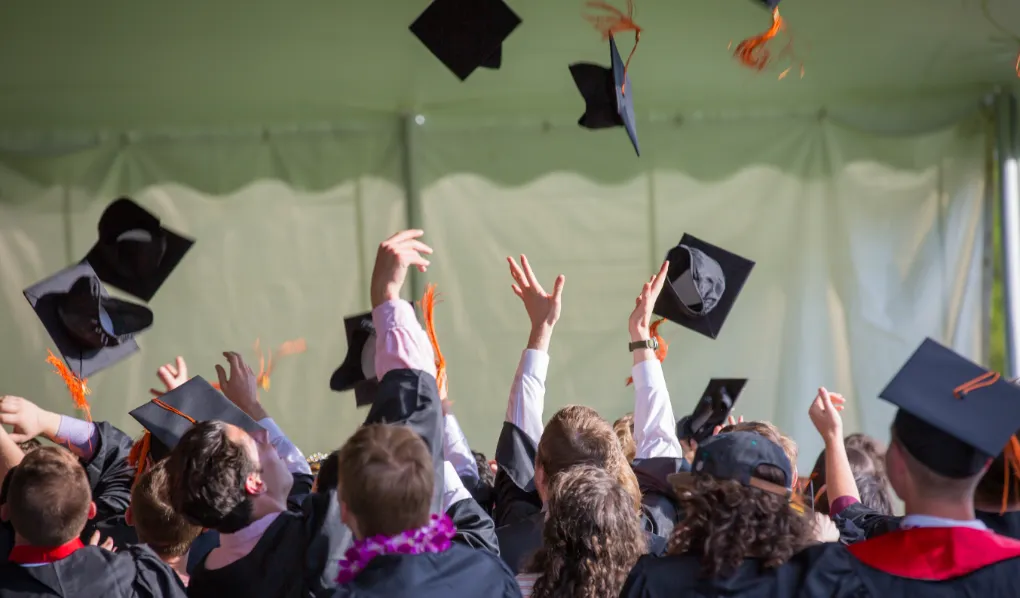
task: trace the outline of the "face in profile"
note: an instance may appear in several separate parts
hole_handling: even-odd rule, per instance
[[[232,440],[243,445],[256,466],[264,488],[264,492],[277,499],[285,500],[293,485],[293,478],[284,462],[269,439],[268,431],[262,430],[250,434],[235,426],[230,425],[229,434]]]

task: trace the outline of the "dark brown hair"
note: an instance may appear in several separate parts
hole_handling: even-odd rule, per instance
[[[636,458],[637,447],[634,437],[634,418],[633,413],[628,413],[614,422],[613,429],[619,441],[624,454],[629,463]]]
[[[873,437],[862,433],[856,433],[845,436],[844,440],[844,444],[847,449],[856,449],[866,454],[871,460],[876,475],[884,480],[888,480],[885,469],[885,460],[886,446],[882,443]]]
[[[432,460],[428,449],[421,437],[408,427],[388,424],[362,426],[341,448],[338,456],[339,498],[358,523],[358,530],[363,538],[377,535],[390,536],[425,525],[428,521],[435,482]]]
[[[886,480],[874,474],[862,474],[855,477],[855,483],[857,487],[861,502],[864,506],[869,508],[882,515],[893,515],[893,508],[891,495]]]
[[[132,489],[130,505],[133,525],[137,533],[139,542],[146,544],[159,556],[164,558],[181,556],[187,553],[192,543],[202,531],[201,527],[192,524],[174,510],[169,502],[168,491],[168,478],[164,460],[158,463],[140,476]]]
[[[579,465],[557,475],[552,485],[543,532],[543,543],[526,568],[528,572],[539,574],[532,591],[532,598],[599,598],[618,595],[629,572],[640,556],[646,552],[646,542],[638,516],[634,511],[630,495],[609,472],[597,466]]]
[[[812,521],[793,509],[787,498],[756,488],[744,486],[738,482],[700,475],[694,476],[691,490],[679,494],[679,505],[686,518],[675,527],[669,546],[669,554],[692,554],[700,557],[704,577],[729,576],[738,568],[744,559],[757,559],[763,568],[770,569],[780,567],[797,552],[813,542],[814,530]],[[761,464],[755,471],[755,477],[781,486],[786,484],[784,472],[775,467]]]
[[[826,482],[827,471],[825,458],[827,452],[823,449],[816,460],[809,482],[804,492],[806,498],[813,499],[814,495],[818,497],[814,504],[814,510],[828,515],[830,511],[830,498],[827,492],[823,492]],[[876,467],[871,457],[866,453],[857,449],[846,447],[846,453],[851,471],[855,478],[866,476],[877,477]],[[864,500],[861,495],[861,503],[871,508]],[[880,501],[880,496],[875,498]],[[806,496],[813,493],[811,497]],[[884,478],[880,478],[884,482]]]
[[[16,532],[34,546],[43,547],[59,546],[79,536],[86,525],[91,501],[91,490],[86,472],[76,458],[68,451],[55,447],[42,447],[28,453],[12,472],[7,498],[10,520]]]
[[[635,510],[640,508],[641,495],[635,475],[621,448],[611,425],[588,406],[570,405],[556,412],[545,427],[536,451],[536,467],[542,468],[549,487],[558,474],[577,465],[586,464],[603,468],[615,477],[632,498]]]
[[[258,464],[251,457],[245,447],[228,436],[228,424],[218,421],[204,421],[196,424],[186,432],[167,458],[165,467],[169,477],[169,498],[173,507],[193,524],[225,533],[232,533],[244,528],[251,522],[254,505],[245,488],[247,477],[258,470]]]
[[[17,444],[22,451],[24,455],[37,449],[42,447],[42,443],[36,438],[31,438],[23,442]]]

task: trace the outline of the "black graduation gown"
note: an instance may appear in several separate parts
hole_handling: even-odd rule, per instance
[[[690,466],[684,458],[657,457],[646,459],[637,459],[630,463],[637,479],[642,496],[642,504],[648,520],[647,530],[664,538],[669,538],[675,525],[682,519],[678,501],[671,485],[668,481],[668,476],[680,472],[690,470]]]
[[[455,543],[450,550],[440,553],[429,553],[417,555],[385,555],[377,557],[349,583],[336,588],[332,598],[451,598],[520,598],[521,594],[515,578],[500,559],[487,551],[473,550]]]
[[[981,511],[976,511],[976,517],[983,522],[992,531],[1000,535],[1016,539],[1020,539],[1020,511],[1013,511],[1000,514]]]
[[[279,598],[315,595],[335,587],[338,563],[353,540],[350,530],[340,521],[339,506],[334,489],[326,493],[309,493],[304,499],[299,512],[283,512],[269,527],[248,555],[220,569],[206,570],[203,563],[195,568],[189,583],[189,597],[209,597],[234,596]],[[441,507],[443,474],[442,445],[443,423],[438,390],[433,376],[417,370],[395,370],[386,374],[380,382],[376,400],[364,423],[398,423],[409,426],[421,435],[432,453],[437,475],[433,511],[438,512]],[[474,546],[496,546],[493,524],[473,500],[467,499],[452,506],[449,512],[458,528],[458,541]]]
[[[847,547],[836,544],[824,545],[821,550],[806,553],[803,558],[809,570],[798,595],[803,598],[911,598],[915,597],[934,598],[1014,598],[1020,594],[1020,541],[998,535],[992,532],[965,528],[912,528],[887,533],[876,538]]]
[[[45,597],[88,598],[185,598],[185,588],[176,573],[145,546],[134,546],[114,554],[96,547],[87,546],[52,564],[28,567],[8,562],[0,564],[0,598],[41,598]]]
[[[531,556],[542,546],[543,540],[544,513],[539,512],[527,519],[496,529],[496,534],[500,548],[500,555],[508,567],[515,575],[521,573]],[[661,555],[665,553],[667,546],[667,540],[657,535],[645,531],[648,543],[648,553],[654,555]]]
[[[659,557],[648,555],[639,559],[630,573],[620,594],[620,598],[672,598],[676,597],[711,598],[726,596],[744,598],[786,597],[794,596],[800,586],[804,569],[794,564],[772,569],[763,569],[759,561],[752,559],[746,559],[733,574],[725,577],[704,577],[701,573],[701,564],[698,556],[687,554]]]

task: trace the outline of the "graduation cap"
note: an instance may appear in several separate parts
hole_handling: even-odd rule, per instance
[[[780,0],[754,0],[755,3],[764,7],[771,11],[778,7]]]
[[[685,416],[678,421],[676,427],[677,437],[685,440],[692,439],[699,443],[712,436],[715,427],[723,425],[730,414],[736,401],[746,384],[747,379],[711,379],[708,384],[691,415]]]
[[[128,198],[120,198],[109,205],[99,220],[98,229],[98,239],[85,258],[103,282],[141,299],[147,302],[151,300],[194,243],[194,241],[162,227],[158,218]]]
[[[179,442],[182,436],[191,429],[194,424],[204,421],[218,420],[235,425],[251,434],[262,429],[260,425],[201,377],[195,376],[177,388],[151,400],[131,411],[130,415],[146,429],[146,436],[136,444],[131,461],[144,466],[145,454],[136,455],[142,444],[148,443],[147,452],[157,461],[166,456]]]
[[[479,67],[498,69],[501,65],[501,45],[522,21],[503,0],[434,0],[429,6],[409,27],[410,31],[445,65],[463,82]]]
[[[70,373],[80,379],[86,378],[125,359],[139,350],[134,336],[153,325],[153,313],[146,307],[110,297],[91,266],[86,262],[65,269],[24,290],[24,294],[54,342]]]
[[[931,339],[926,339],[914,353],[879,396],[899,407],[893,425],[895,436],[900,445],[919,462],[942,476],[957,479],[973,476],[980,472],[992,458],[1000,453],[1020,427],[1020,389],[996,373],[987,370]]]
[[[585,111],[578,122],[581,127],[594,130],[621,126],[625,128],[637,155],[640,156],[633,105],[633,91],[629,75],[619,52],[614,37],[609,35],[611,68],[589,63],[577,63],[570,65],[570,72],[578,89],[585,101]]]
[[[666,258],[669,262],[668,280],[655,304],[654,313],[713,339],[717,337],[755,263],[723,249],[700,240],[688,234],[684,234],[679,244],[669,251]]]
[[[332,375],[330,381],[330,389],[339,393],[354,390],[357,407],[371,405],[374,401],[378,385],[378,380],[375,373],[375,330],[371,311],[344,318],[344,324],[348,347],[348,351],[341,365]]]

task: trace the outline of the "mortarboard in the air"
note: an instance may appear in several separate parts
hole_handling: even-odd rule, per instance
[[[330,389],[338,392],[355,391],[356,406],[360,407],[373,404],[379,382],[375,373],[375,331],[371,311],[344,318],[344,325],[348,346],[348,350],[343,362],[330,378]]]
[[[65,269],[24,290],[24,294],[51,337],[72,374],[83,379],[115,364],[137,352],[139,348],[134,336],[153,325],[153,313],[146,307],[110,297],[89,263],[81,263]]]
[[[260,425],[201,377],[197,375],[175,389],[155,398],[131,411],[130,415],[151,434],[151,443],[149,451],[156,462],[166,456],[179,442],[181,438],[195,423],[214,420],[221,421],[235,425],[249,433],[253,433],[263,429]]]
[[[460,79],[464,81],[479,67],[498,69],[501,64],[501,45],[522,21],[503,0],[434,0],[408,28],[430,51]]]
[[[694,409],[691,415],[685,416],[678,421],[676,426],[678,438],[687,439],[692,438],[699,443],[711,436],[715,427],[724,425],[747,381],[746,379],[711,379]]]
[[[779,6],[780,0],[753,0],[755,4],[758,4],[768,9],[768,10],[772,10]]]
[[[878,396],[899,407],[892,426],[896,440],[911,456],[940,475],[954,479],[965,478],[979,473],[991,459],[1000,453],[1020,427],[1020,389],[996,373],[987,370],[931,339],[926,339]]]
[[[633,106],[633,91],[629,75],[615,43],[615,39],[610,35],[611,68],[589,63],[577,63],[570,65],[570,72],[578,89],[585,101],[585,111],[578,122],[581,127],[594,130],[615,127],[624,127],[636,152],[640,157],[640,152]]]
[[[148,302],[156,293],[195,242],[161,226],[159,218],[128,198],[120,198],[109,205],[99,220],[98,229],[98,239],[85,258],[103,282]]]
[[[669,320],[714,339],[717,337],[755,263],[747,259],[696,238],[688,234],[684,234],[679,244],[669,251],[666,258],[669,262],[668,279],[655,304],[654,313]]]

